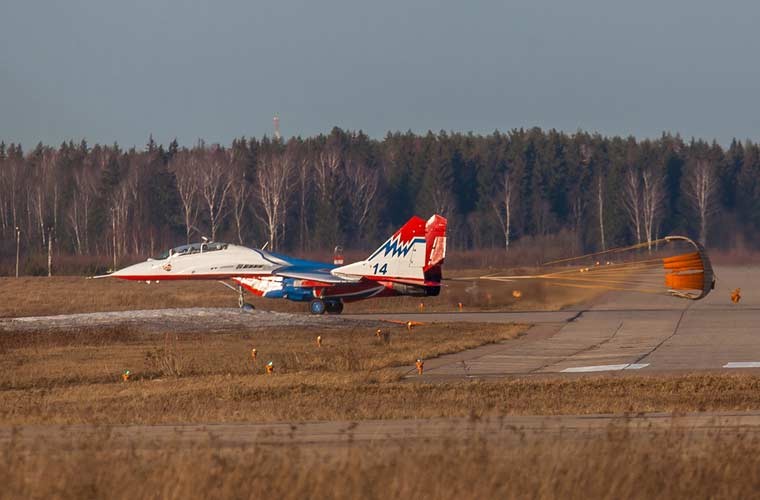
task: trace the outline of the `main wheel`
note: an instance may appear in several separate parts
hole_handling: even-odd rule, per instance
[[[343,303],[338,300],[336,301],[330,301],[326,302],[326,312],[329,314],[340,314],[343,310]]]
[[[326,309],[326,305],[324,301],[320,299],[313,299],[310,303],[310,313],[316,315],[320,315],[324,313]]]

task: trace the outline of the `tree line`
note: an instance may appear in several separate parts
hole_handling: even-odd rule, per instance
[[[24,255],[107,256],[117,263],[203,237],[303,254],[339,246],[369,249],[415,214],[425,217],[437,212],[449,218],[449,243],[452,250],[495,248],[507,252],[516,240],[565,233],[576,243],[572,251],[592,251],[630,243],[651,241],[666,234],[688,234],[711,246],[758,245],[760,222],[760,147],[757,143],[733,141],[728,148],[709,142],[665,134],[656,140],[604,136],[579,131],[573,134],[535,128],[480,135],[444,132],[421,134],[393,132],[378,140],[361,133],[334,128],[330,133],[307,138],[237,138],[229,145],[197,143],[191,147],[180,147],[176,140],[165,147],[150,139],[144,149],[66,141],[56,148],[41,144],[27,151],[19,144],[0,142],[0,268],[7,275],[15,258],[17,242]]]

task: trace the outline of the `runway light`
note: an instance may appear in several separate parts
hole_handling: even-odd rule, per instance
[[[375,336],[380,340],[387,344],[389,342],[390,336],[390,332],[381,329],[377,329]]]
[[[462,302],[458,302],[458,306],[459,312],[462,312],[463,308],[463,304]]]
[[[254,362],[256,361],[257,357],[257,350],[258,349],[255,348],[251,349],[251,357]]]
[[[741,298],[741,288],[737,288],[735,289],[734,289],[731,295],[731,300],[734,304],[738,304],[740,302]]]
[[[321,347],[322,345],[322,339],[321,335],[319,335],[316,337],[316,341],[317,347]]]
[[[414,327],[425,324],[423,322],[411,321],[411,320],[406,323],[406,325],[407,329],[410,333],[413,328]]]
[[[424,361],[421,359],[417,359],[415,365],[419,376],[423,374],[424,366]]]
[[[274,366],[272,361],[271,361],[267,363],[266,368],[266,374],[269,375],[273,374],[274,370]]]
[[[125,370],[122,375],[122,378],[123,382],[128,382],[131,375],[131,373],[129,370]]]
[[[425,310],[424,309],[424,303],[422,302],[420,302],[418,306],[418,309],[421,311]]]
[[[516,299],[520,299],[522,295],[522,292],[519,290],[513,290],[512,292],[512,296]]]

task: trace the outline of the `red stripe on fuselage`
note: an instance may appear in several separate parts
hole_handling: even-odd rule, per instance
[[[181,275],[173,275],[169,274],[163,275],[125,275],[111,276],[114,278],[133,281],[163,281],[196,280],[220,280],[236,278],[258,278],[272,276],[269,274],[254,274],[238,273],[232,274],[228,273],[220,274],[203,274]]]

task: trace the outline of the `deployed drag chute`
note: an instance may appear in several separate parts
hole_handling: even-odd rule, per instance
[[[662,294],[666,294],[690,300],[699,300],[708,295],[715,285],[715,278],[709,258],[703,246],[687,237],[679,236],[669,236],[649,243],[645,243],[548,262],[540,266],[538,273],[529,275],[499,276],[492,275],[479,277],[484,280],[511,282],[519,280],[541,280],[557,286]]]

